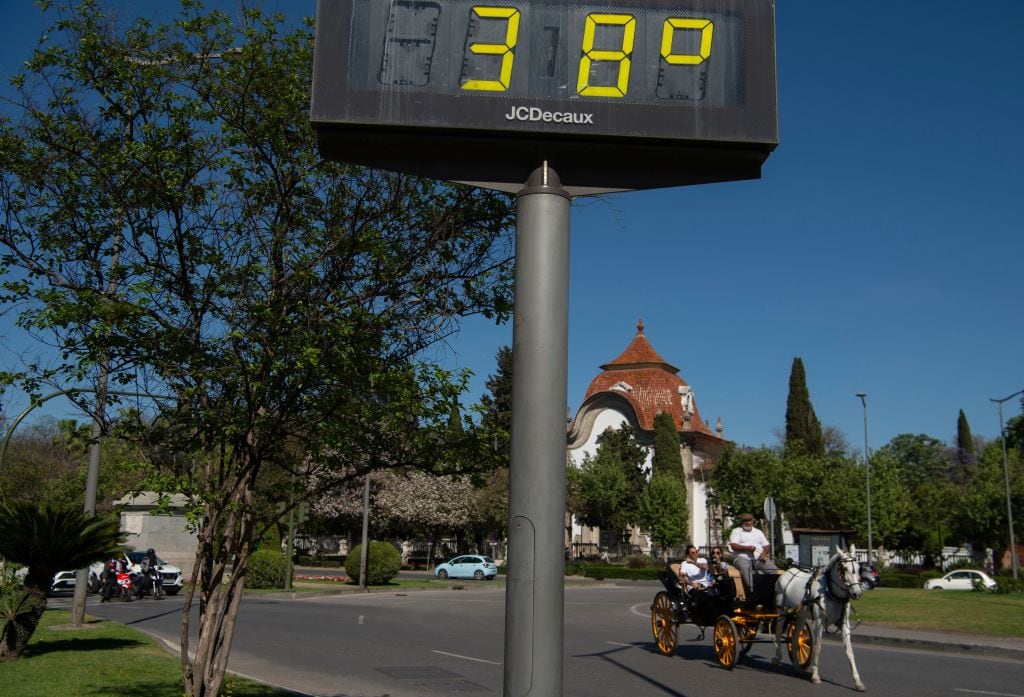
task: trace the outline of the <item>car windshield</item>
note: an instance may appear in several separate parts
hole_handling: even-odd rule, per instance
[[[482,561],[489,563],[494,564],[494,560],[490,557],[488,556],[484,556]]]
[[[133,551],[128,553],[128,557],[130,561],[134,564],[141,564],[142,562],[147,556],[146,552],[137,551]],[[157,555],[157,563],[160,565],[164,565],[167,563]]]

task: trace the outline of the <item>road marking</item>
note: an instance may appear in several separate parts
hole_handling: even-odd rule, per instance
[[[1024,695],[1013,693],[1005,693],[989,691],[984,691],[961,688],[954,688],[954,692],[960,692],[981,695],[990,695],[996,697],[1024,697]]]
[[[493,665],[503,665],[499,662],[495,662],[483,659],[466,656],[447,652],[438,650],[432,650],[432,652],[443,655],[460,659],[483,663]]]
[[[358,619],[358,623],[359,625],[363,625],[364,623],[364,617],[363,615],[359,615]]]
[[[630,607],[630,612],[639,616],[644,617],[650,617],[650,603],[640,603],[634,605]]]

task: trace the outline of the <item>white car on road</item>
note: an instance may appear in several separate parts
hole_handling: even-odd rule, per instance
[[[997,583],[983,571],[970,569],[960,569],[949,572],[940,578],[927,580],[924,585],[924,589],[947,590],[973,590],[976,583],[988,590],[992,590],[996,587]]]
[[[175,595],[182,589],[184,581],[182,572],[180,568],[169,564],[157,556],[157,568],[160,573],[164,592],[169,595]],[[130,571],[133,573],[142,573],[141,564],[147,553],[143,551],[132,551],[127,555],[131,564]]]

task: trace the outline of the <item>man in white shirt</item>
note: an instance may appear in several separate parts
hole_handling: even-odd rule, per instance
[[[729,540],[729,546],[733,554],[733,563],[740,573],[748,593],[753,593],[753,574],[755,570],[773,572],[778,571],[771,559],[769,543],[764,534],[759,530],[753,527],[753,516],[747,512],[740,516],[740,525],[732,530]]]

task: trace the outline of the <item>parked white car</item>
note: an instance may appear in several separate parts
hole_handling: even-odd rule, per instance
[[[940,578],[927,580],[924,585],[924,589],[944,590],[973,590],[976,583],[980,583],[985,589],[992,590],[998,585],[995,581],[983,571],[970,569],[959,569],[949,572]]]
[[[77,572],[73,570],[71,571],[60,571],[54,575],[50,590],[51,593],[65,591],[73,591],[76,584]],[[100,585],[100,578],[104,567],[103,562],[96,562],[89,567],[88,582],[87,588],[88,592],[94,593],[98,592]]]

